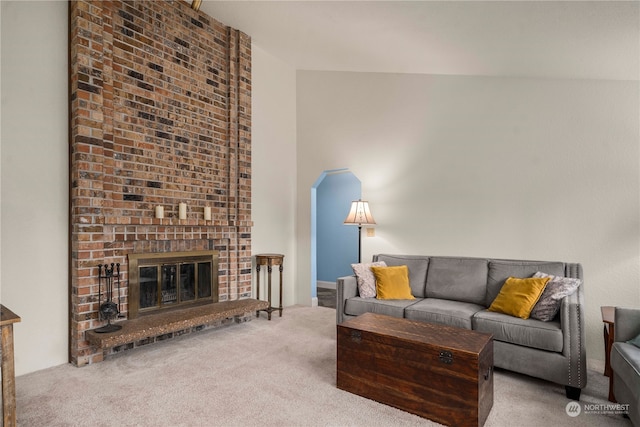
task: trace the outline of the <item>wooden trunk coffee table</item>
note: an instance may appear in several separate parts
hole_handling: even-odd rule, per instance
[[[337,325],[337,387],[353,393],[447,425],[466,426],[482,426],[493,405],[493,335],[464,329],[392,317],[371,313],[366,313]]]

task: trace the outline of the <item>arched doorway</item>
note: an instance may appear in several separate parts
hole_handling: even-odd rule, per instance
[[[347,169],[337,169],[323,172],[312,187],[311,200],[311,286],[312,305],[317,305],[317,286],[335,288],[336,278],[352,274],[351,264],[357,262],[358,252],[358,228],[343,225],[344,220],[349,212],[351,201],[361,198],[361,181]]]

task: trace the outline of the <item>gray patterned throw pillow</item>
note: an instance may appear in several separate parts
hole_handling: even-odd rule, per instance
[[[358,288],[359,296],[363,298],[372,298],[376,297],[376,282],[375,277],[370,267],[373,266],[387,267],[386,263],[383,261],[378,262],[353,264],[350,264],[356,276]]]
[[[547,284],[539,300],[531,311],[530,316],[532,318],[544,321],[552,321],[560,307],[562,298],[572,294],[582,283],[582,279],[564,277],[551,275],[541,272],[536,272],[532,277],[540,278],[551,277],[551,279]]]

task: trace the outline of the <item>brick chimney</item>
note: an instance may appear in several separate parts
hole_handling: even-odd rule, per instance
[[[219,250],[219,301],[251,297],[251,41],[246,34],[221,24],[183,1],[79,1],[70,2],[70,192],[71,196],[70,315],[70,361],[78,366],[102,361],[102,351],[88,345],[84,333],[105,323],[98,318],[98,264],[121,263],[123,288],[127,289],[127,254]],[[178,218],[179,203],[186,203],[186,219]],[[156,218],[156,206],[164,207],[164,218]],[[211,207],[211,220],[205,220],[204,207]],[[123,313],[128,310],[125,291]]]

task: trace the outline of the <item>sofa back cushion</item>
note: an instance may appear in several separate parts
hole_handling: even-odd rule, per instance
[[[490,306],[499,293],[507,277],[526,278],[533,276],[538,271],[548,274],[558,276],[565,276],[565,268],[564,263],[560,262],[526,261],[494,260],[490,260],[486,290],[487,291],[485,305]]]
[[[409,282],[411,289],[412,295],[418,298],[425,298],[425,285],[429,263],[429,258],[425,256],[399,255],[389,255],[381,254],[374,256],[373,261],[384,261],[387,266],[396,266],[407,265],[409,272]]]
[[[462,258],[445,258],[431,257],[427,276],[426,293],[426,297],[435,298],[485,305],[486,292],[488,268],[488,261],[484,259]]]

